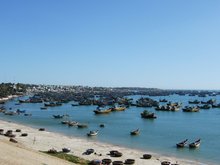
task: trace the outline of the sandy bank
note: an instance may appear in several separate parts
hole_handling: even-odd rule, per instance
[[[20,144],[16,144],[9,142],[7,138],[2,138],[1,136],[0,141],[0,149],[1,147],[0,154],[0,164],[3,165],[37,165],[41,164],[48,165],[68,165],[73,164],[66,161],[59,159],[55,157],[50,156],[46,154],[41,153],[25,147]]]
[[[42,132],[32,128],[22,125],[9,122],[1,121],[0,119],[0,128],[7,130],[12,129],[10,130],[21,129],[23,133],[28,133],[28,137],[24,137],[18,136],[22,133],[16,133],[16,140],[23,146],[32,150],[40,151],[46,151],[49,149],[53,148],[59,151],[64,147],[69,147],[71,150],[71,154],[81,157],[88,160],[109,158],[113,161],[118,160],[124,161],[127,159],[135,159],[135,165],[160,165],[162,161],[169,161],[172,163],[177,163],[183,165],[205,165],[199,162],[195,162],[188,160],[179,159],[172,157],[166,157],[145,151],[141,151],[112,145],[89,140],[72,137],[68,137],[60,134],[44,131]],[[117,150],[123,153],[123,156],[118,158],[112,157],[107,153],[112,150]],[[150,160],[141,159],[142,155],[147,153],[154,155]],[[95,149],[96,154],[87,155],[83,154],[89,148]],[[32,156],[32,159],[38,159],[42,154],[37,154]],[[5,157],[4,160],[5,162],[10,161],[10,157]],[[17,153],[18,155],[20,151],[13,153],[15,158]],[[6,138],[4,136],[0,136],[0,139]],[[21,157],[19,155],[16,157]],[[5,151],[0,151],[3,152]]]

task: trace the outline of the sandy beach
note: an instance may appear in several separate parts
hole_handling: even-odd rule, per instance
[[[54,165],[61,165],[59,164],[65,165],[69,165],[73,163],[68,162],[58,158],[50,156],[46,154],[41,153],[26,147],[25,147],[21,144],[14,144],[8,141],[7,138],[2,138],[1,136],[0,143],[0,148],[1,146],[0,154],[0,164],[3,165],[37,165],[41,164]]]
[[[22,129],[20,133],[14,132],[16,135],[15,139],[19,142],[16,144],[9,142],[7,137],[0,135],[0,147],[5,149],[0,151],[0,164],[11,164],[15,165],[24,164],[28,162],[29,165],[32,161],[34,162],[30,164],[64,164],[71,164],[64,161],[60,160],[61,162],[56,161],[59,158],[55,158],[42,153],[36,151],[46,151],[52,148],[61,151],[63,147],[67,147],[71,149],[70,154],[89,160],[97,159],[101,160],[105,158],[109,158],[113,161],[117,160],[124,161],[127,159],[135,159],[135,164],[138,165],[150,164],[151,165],[160,165],[162,161],[169,161],[172,163],[177,163],[183,165],[204,165],[204,163],[196,162],[188,160],[175,158],[176,157],[167,157],[163,156],[147,151],[143,151],[125,148],[126,147],[116,146],[109,144],[73,137],[69,137],[59,134],[51,132],[45,131],[39,131],[36,129],[22,125],[10,122],[2,121],[0,119],[0,128],[6,130],[4,131],[11,130]],[[108,152],[113,150],[117,150],[123,153],[123,156],[118,158],[108,156]],[[83,154],[86,150],[91,148],[94,149],[96,154],[87,155]],[[151,154],[153,158],[149,159],[140,159],[145,154]],[[22,133],[28,133],[28,137],[21,137],[21,133]]]

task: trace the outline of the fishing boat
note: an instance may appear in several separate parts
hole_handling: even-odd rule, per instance
[[[198,112],[199,110],[199,108],[197,107],[189,107],[187,106],[181,110],[183,110],[183,112]]]
[[[168,102],[168,100],[164,99],[160,99],[159,102]]]
[[[63,104],[59,102],[51,102],[49,103],[44,103],[45,108],[46,107],[50,107],[61,106]]]
[[[0,101],[0,104],[5,104],[5,101]]]
[[[142,118],[155,119],[157,118],[154,113],[152,113],[146,110],[144,110],[141,114],[141,116]]]
[[[79,104],[70,104],[73,106],[79,106]]]
[[[201,104],[211,104],[212,105],[216,103],[216,100],[215,99],[211,99],[207,101],[201,101]]]
[[[210,105],[206,104],[205,105],[199,106],[197,106],[201,109],[210,109],[212,107]]]
[[[199,104],[201,102],[197,100],[193,100],[195,101],[188,101],[189,104]]]
[[[131,135],[138,135],[140,132],[140,130],[138,129],[135,130],[130,132]]]
[[[60,119],[64,117],[64,115],[54,115],[52,116],[56,119]]]
[[[185,147],[185,146],[187,143],[188,139],[185,139],[185,140],[176,144],[177,148],[181,148]]]
[[[16,113],[20,114],[18,113],[25,113],[27,111],[18,109],[17,108]]]
[[[69,124],[70,121],[61,121],[61,124]]]
[[[62,148],[62,151],[65,153],[67,153],[71,151],[71,149],[69,148]]]
[[[98,130],[96,131],[91,131],[88,133],[86,134],[89,136],[96,136],[98,134]]]
[[[8,111],[10,112],[6,111],[5,110],[4,115],[7,115],[12,116],[18,114],[16,112]]]
[[[24,116],[32,116],[32,114],[30,113],[25,113]]]
[[[200,146],[201,140],[202,139],[200,139],[196,140],[196,141],[189,144],[189,148],[196,148]]]
[[[69,127],[73,126],[77,126],[79,123],[75,121],[70,121],[68,122],[68,126],[71,126]]]
[[[213,103],[212,108],[220,108],[220,104],[214,104]]]
[[[89,127],[85,124],[77,124],[78,128],[84,128]]]
[[[105,110],[98,109],[94,110],[94,113],[97,114],[107,114],[111,112],[112,110],[110,107],[109,109],[105,109]]]
[[[19,100],[21,99],[17,100],[20,102],[18,103],[29,103],[31,101],[29,99],[25,100]]]
[[[120,107],[112,107],[111,110],[114,111],[123,111],[127,108],[123,106],[118,106]]]
[[[171,165],[171,162],[167,161],[163,161],[162,163],[161,161],[161,165]]]

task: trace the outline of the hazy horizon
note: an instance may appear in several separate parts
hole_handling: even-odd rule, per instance
[[[0,51],[1,63],[0,82],[19,82],[31,84],[79,85],[86,86],[117,87],[140,87],[166,89],[201,90],[220,90],[220,78],[217,76],[220,71],[219,63],[220,59],[220,18],[220,1],[195,0],[193,1],[188,0],[180,1],[173,0],[167,1],[160,0],[156,1],[149,1],[141,0],[137,1],[127,0],[116,1],[118,0],[106,1],[97,0],[91,1],[73,1],[69,0],[63,1],[56,0],[50,1],[45,1],[12,0],[10,1],[0,1]]]

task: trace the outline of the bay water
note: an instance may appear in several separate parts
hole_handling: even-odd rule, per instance
[[[97,106],[72,106],[70,102],[57,107],[50,107],[46,110],[40,110],[44,103],[24,103],[20,105],[15,105],[18,101],[17,99],[13,99],[5,104],[6,109],[17,110],[17,109],[26,110],[26,114],[31,112],[32,116],[17,115],[13,116],[8,116],[0,113],[0,119],[2,120],[14,122],[37,128],[43,127],[50,131],[64,134],[68,136],[75,136],[94,141],[99,141],[141,150],[146,151],[151,151],[162,155],[188,159],[209,164],[219,164],[220,160],[220,109],[199,110],[201,112],[191,113],[182,112],[182,109],[176,112],[155,111],[154,108],[144,108],[132,106],[121,112],[114,112],[104,115],[95,115],[93,111]],[[168,96],[161,96],[149,97],[155,100],[164,99],[174,102],[182,102],[183,106],[188,105],[188,101],[197,99],[201,101],[206,101],[212,98],[217,100],[217,103],[220,103],[220,96],[208,96],[203,98],[196,96],[187,96],[172,95]],[[200,147],[196,149],[189,149],[188,147],[180,149],[176,149],[176,143],[186,139],[192,142],[198,139],[200,137],[202,141]],[[69,127],[60,123],[64,120],[73,120],[82,123],[88,124],[88,128],[83,129],[79,129],[76,127]],[[153,120],[141,118],[140,113],[144,110],[148,110],[156,114],[157,118]],[[99,130],[98,136],[90,138],[85,135],[91,130]],[[140,129],[140,135],[136,136],[131,136],[129,132],[138,128]],[[65,119],[54,119],[53,115],[59,115],[67,114],[70,116]],[[142,96],[128,96],[134,99],[134,102]],[[100,124],[105,124],[104,128],[99,127]]]

